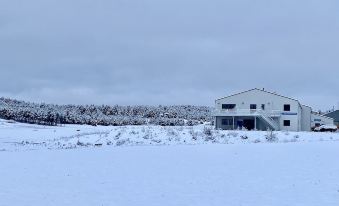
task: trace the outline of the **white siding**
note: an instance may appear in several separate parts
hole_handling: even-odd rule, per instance
[[[302,108],[301,123],[301,131],[311,131],[311,114],[312,110],[311,107],[310,107],[303,105],[302,104]]]

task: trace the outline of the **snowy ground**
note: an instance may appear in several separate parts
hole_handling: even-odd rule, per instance
[[[180,126],[176,127],[148,126],[123,126],[119,127],[109,126],[108,127],[102,126],[95,127],[86,125],[70,125],[54,127],[15,123],[9,123],[8,121],[0,120],[0,151],[13,151],[30,150],[53,149],[72,149],[88,147],[107,147],[147,145],[185,145],[208,144],[239,144],[266,143],[270,142],[277,143],[302,142],[339,141],[339,133],[290,132],[277,132],[269,133],[265,131],[228,131],[214,130],[212,126],[200,125],[202,126]]]
[[[45,127],[0,121],[0,205],[40,206],[57,205],[145,205],[149,206],[156,205],[258,205],[263,206],[267,205],[284,206],[299,205],[316,206],[339,205],[339,133],[281,132],[272,133],[276,138],[267,141],[268,132],[224,131],[204,130],[204,126],[190,127],[155,127],[149,126],[129,127],[97,127],[69,125],[62,127]],[[146,145],[163,145],[161,146],[144,146]]]

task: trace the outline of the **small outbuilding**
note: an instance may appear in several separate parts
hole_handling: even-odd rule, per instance
[[[339,110],[337,110],[332,112],[331,112],[324,115],[325,116],[329,117],[334,119],[334,125],[335,123],[338,127],[339,125]]]
[[[334,125],[334,119],[330,117],[323,115],[313,112],[312,111],[311,118],[311,128],[320,127],[318,126],[325,125]]]

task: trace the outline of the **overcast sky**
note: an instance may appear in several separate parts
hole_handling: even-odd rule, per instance
[[[7,0],[0,0],[0,96],[37,102],[91,104],[121,104],[125,105],[146,104],[188,104],[212,106],[216,98],[252,88],[262,88],[299,99],[303,103],[318,109],[330,109],[339,102],[339,0],[284,0],[280,1],[260,0],[209,0],[203,1],[193,0]]]

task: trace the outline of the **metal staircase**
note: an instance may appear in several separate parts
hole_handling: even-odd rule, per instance
[[[261,111],[257,113],[259,114],[258,116],[263,120],[272,128],[269,129],[275,130],[279,130],[279,125],[273,118],[269,116],[265,113]]]

